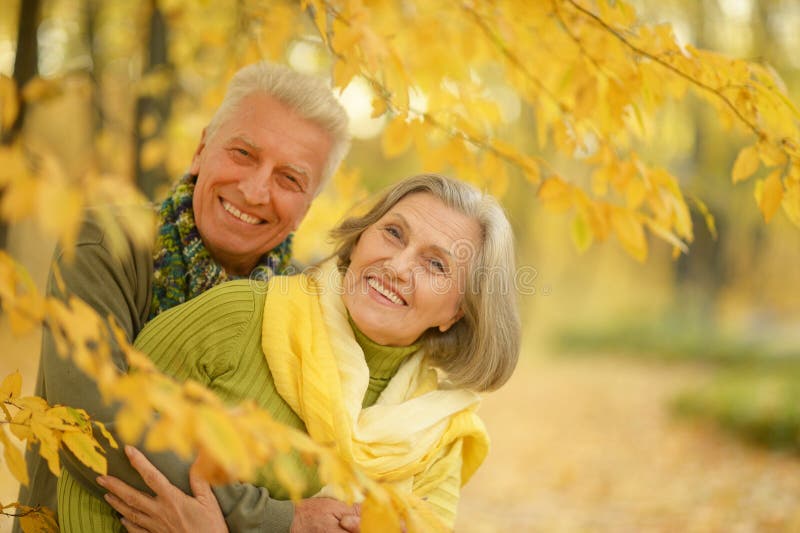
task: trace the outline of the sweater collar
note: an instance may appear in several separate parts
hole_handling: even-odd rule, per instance
[[[411,355],[419,350],[421,344],[419,341],[411,345],[398,347],[381,345],[367,337],[355,324],[348,312],[348,320],[353,331],[357,342],[364,352],[366,362],[369,369],[370,378],[375,378],[385,380],[389,380],[395,374],[402,363]]]

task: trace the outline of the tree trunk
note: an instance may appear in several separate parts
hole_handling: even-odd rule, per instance
[[[36,31],[39,21],[41,4],[39,0],[23,0],[20,4],[18,23],[17,45],[13,77],[19,90],[38,73],[38,44]],[[0,140],[5,145],[12,144],[20,134],[22,129],[26,107],[24,101],[21,101],[19,113],[9,131],[5,132]],[[0,248],[5,248],[7,244],[8,227],[5,221],[0,220]],[[0,199],[4,191],[0,188]]]
[[[137,99],[134,124],[135,138],[134,148],[135,174],[138,186],[149,198],[153,199],[157,191],[158,186],[166,182],[168,178],[165,165],[163,161],[157,165],[145,168],[142,161],[143,149],[146,143],[153,139],[161,137],[171,109],[171,89],[160,94],[152,95],[142,95]],[[148,54],[148,61],[145,70],[145,75],[169,68],[168,57],[168,30],[165,18],[154,0],[151,3],[151,13],[149,23]],[[145,120],[155,120],[156,128],[152,131],[141,131]]]

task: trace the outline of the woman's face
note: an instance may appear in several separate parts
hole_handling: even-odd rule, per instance
[[[344,302],[356,326],[370,339],[383,345],[402,346],[413,344],[427,329],[434,327],[446,332],[463,314],[460,308],[470,263],[479,247],[480,229],[476,221],[447,206],[430,193],[421,192],[408,195],[391,208],[384,216],[362,233],[351,254],[351,261],[345,276]]]

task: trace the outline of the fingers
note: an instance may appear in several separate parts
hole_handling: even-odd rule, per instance
[[[342,517],[339,522],[340,527],[350,533],[360,533],[360,516],[353,514],[349,514]]]
[[[120,521],[125,528],[128,533],[150,533],[149,530],[139,527],[132,523],[128,520],[123,517]]]
[[[190,487],[195,497],[199,499],[214,498],[214,496],[210,485],[207,480],[200,475],[198,460],[195,460],[190,469],[189,474],[189,479]]]
[[[112,476],[99,476],[96,480],[98,484],[110,492],[112,496],[131,508],[136,509],[149,514],[153,514],[155,502],[151,496],[135,489],[119,479]]]
[[[121,521],[129,532],[148,531],[147,526],[152,527],[151,520],[147,514],[139,511],[112,494],[107,494],[103,497],[109,505],[122,515]]]
[[[141,476],[145,483],[158,495],[166,494],[175,487],[139,450],[132,446],[126,444],[125,452],[131,464]]]

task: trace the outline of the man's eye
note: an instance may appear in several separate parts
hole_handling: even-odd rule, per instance
[[[298,192],[303,192],[303,185],[300,179],[290,174],[282,173],[284,174],[280,174],[281,180],[285,188]]]
[[[232,149],[235,154],[235,155],[244,157],[249,158],[251,154],[250,153],[249,151],[243,148],[238,148],[238,147]]]

